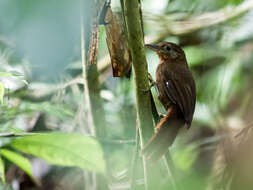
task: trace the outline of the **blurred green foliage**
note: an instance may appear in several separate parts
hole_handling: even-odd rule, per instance
[[[106,65],[100,70],[101,96],[104,101],[104,107],[106,114],[106,127],[108,136],[103,139],[95,139],[88,136],[91,132],[88,113],[88,104],[84,97],[83,80],[79,81],[82,70],[80,59],[80,12],[79,2],[54,0],[50,1],[17,1],[0,0],[0,135],[0,171],[0,176],[3,182],[10,184],[17,179],[16,175],[6,181],[4,173],[8,173],[13,166],[10,162],[18,166],[31,176],[32,159],[25,154],[29,154],[41,158],[52,164],[64,166],[75,166],[90,171],[104,172],[109,169],[108,180],[115,189],[129,189],[131,173],[131,163],[134,152],[134,147],[136,127],[135,90],[131,75],[131,79],[125,78],[117,79],[112,77],[110,65],[103,59],[108,54],[103,26],[100,26],[98,66]],[[207,151],[205,145],[213,143],[208,149],[215,149],[215,143],[218,137],[213,140],[213,136],[199,133],[205,126],[211,131],[220,129],[221,124],[227,123],[231,117],[241,121],[246,124],[252,122],[251,117],[253,110],[252,100],[253,48],[253,13],[252,10],[224,23],[179,36],[165,36],[161,40],[172,40],[180,44],[185,51],[187,59],[197,83],[197,103],[192,128],[187,132],[183,130],[172,149],[173,158],[180,174],[178,181],[188,189],[206,189],[208,176],[212,170],[207,169],[204,174],[195,166],[204,167],[211,162],[213,155]],[[153,15],[169,15],[187,13],[197,17],[210,11],[215,11],[225,8],[235,8],[246,1],[240,0],[191,0],[143,0],[144,22],[146,13]],[[164,177],[168,173],[161,160],[154,172],[158,189],[173,189],[172,179]],[[149,72],[154,76],[158,61],[158,57],[152,51],[147,51],[147,55]],[[145,25],[146,35],[158,40],[162,33],[157,26]],[[143,176],[140,158],[138,155],[138,166],[136,170],[138,188],[143,189]],[[159,112],[166,112],[158,101],[156,90],[152,90]],[[47,132],[46,134],[24,135],[28,132],[39,132]],[[173,21],[184,20],[184,16],[171,17]],[[204,164],[199,161],[201,156],[204,160]],[[54,133],[50,132],[62,132],[70,134]],[[164,20],[157,20],[165,25]],[[88,176],[85,180],[89,182]]]
[[[214,0],[205,0],[207,1],[197,0],[190,1],[184,0],[176,0],[178,1],[171,0],[167,7],[167,11],[177,11],[179,12],[184,11],[196,13],[207,11],[213,11],[222,8],[226,6],[237,5],[243,2],[245,0],[220,0],[222,1]]]

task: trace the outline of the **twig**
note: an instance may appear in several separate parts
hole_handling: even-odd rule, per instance
[[[137,174],[136,170],[138,161],[139,149],[140,142],[139,139],[139,131],[138,124],[136,124],[136,142],[133,158],[131,166],[131,177],[130,186],[131,188],[129,189],[134,190],[136,187],[136,172]]]
[[[172,181],[171,179],[174,189],[177,190],[181,190],[180,185],[178,183],[177,171],[175,167],[174,163],[169,150],[168,151],[164,156],[164,160],[168,170],[169,175],[170,174]]]
[[[160,15],[145,14],[146,22],[148,24],[152,25],[152,27],[156,26],[161,32],[167,36],[172,35],[177,35],[175,36],[183,35],[197,31],[203,29],[216,25],[221,24],[236,18],[246,13],[253,8],[253,1],[245,1],[238,6],[234,8],[224,8],[217,11],[206,13],[196,16],[186,17],[187,19],[179,21],[175,21],[171,20],[171,15],[164,16]]]

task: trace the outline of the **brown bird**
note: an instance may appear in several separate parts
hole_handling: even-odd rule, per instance
[[[155,128],[155,133],[151,139],[147,143],[142,150],[142,154],[147,157],[147,159],[154,162],[161,158],[168,150],[169,146],[171,146],[175,139],[177,135],[180,128],[186,124],[188,129],[190,127],[193,118],[193,114],[195,109],[196,95],[196,89],[194,79],[190,70],[188,66],[184,52],[179,46],[173,43],[169,42],[162,42],[157,45],[153,45],[147,44],[146,47],[154,51],[158,54],[160,61],[157,68],[156,73],[156,81],[154,84],[156,85],[158,92],[158,98],[163,105],[167,112],[166,116],[162,118]]]

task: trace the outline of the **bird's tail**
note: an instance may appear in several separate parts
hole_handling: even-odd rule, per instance
[[[156,128],[156,132],[146,144],[143,149],[141,153],[143,155],[151,162],[155,162],[161,158],[168,150],[168,149],[173,143],[177,135],[180,128],[184,125],[184,121],[181,119],[179,119],[178,114],[176,117],[175,113],[171,113],[169,110],[165,117],[161,119],[161,121],[157,124]]]

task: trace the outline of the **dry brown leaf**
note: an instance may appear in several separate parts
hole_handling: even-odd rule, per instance
[[[116,77],[120,77],[124,76],[130,72],[131,66],[131,61],[130,50],[129,52],[127,37],[124,28],[122,16],[118,13],[113,13],[110,7],[108,7],[106,17],[106,22],[109,23],[105,25],[106,33],[106,40],[111,60],[111,63],[113,71],[113,76]]]

